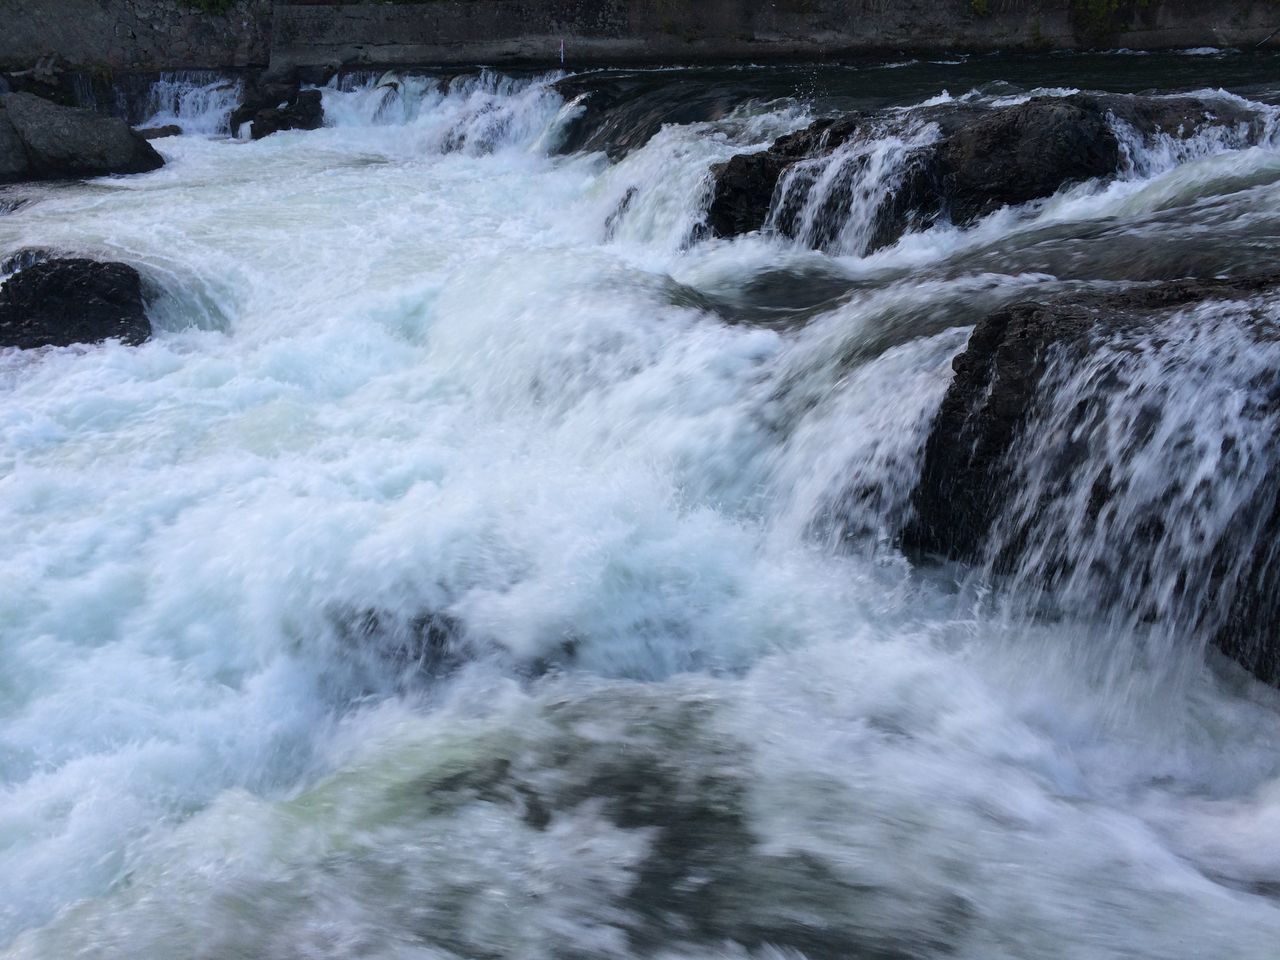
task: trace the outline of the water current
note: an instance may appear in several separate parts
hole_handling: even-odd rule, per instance
[[[251,142],[228,135],[236,84],[214,77],[164,78],[152,93],[154,122],[182,124],[185,135],[155,142],[168,164],[153,174],[0,191],[0,258],[32,248],[127,261],[145,275],[156,338],[137,348],[112,343],[0,355],[0,957],[21,958],[851,958],[1274,960],[1280,952],[1280,698],[1182,629],[1155,646],[1134,620],[1090,617],[1097,578],[1070,583],[1052,617],[992,597],[1033,588],[956,566],[914,566],[895,546],[930,426],[973,322],[1011,298],[1177,277],[1280,272],[1280,150],[1269,132],[1249,143],[1222,129],[1175,145],[1127,139],[1125,172],[959,228],[941,222],[866,254],[868,212],[892,186],[904,149],[933,135],[923,123],[839,154],[808,179],[837,181],[859,150],[862,188],[836,231],[706,236],[711,166],[838,111],[912,112],[948,102],[1005,103],[1080,90],[1198,94],[1280,117],[1277,58],[1203,50],[1199,56],[1132,55],[600,73],[639,92],[611,121],[631,141],[564,150],[579,103],[551,84],[562,75],[348,76],[324,89],[326,127]],[[1193,324],[1171,360],[1134,360],[1134,391],[1163,396],[1197,437],[1232,418],[1232,385],[1278,359]],[[1132,466],[1131,499],[1169,472],[1208,469],[1192,455]],[[1071,510],[1046,522],[1045,542],[1075,536]]]

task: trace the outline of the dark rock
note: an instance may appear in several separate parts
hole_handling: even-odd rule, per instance
[[[930,430],[919,482],[912,498],[915,516],[902,533],[902,545],[909,553],[972,561],[981,559],[995,516],[1010,496],[1009,456],[1035,405],[1050,360],[1085,356],[1097,340],[1150,320],[1153,315],[1212,298],[1244,299],[1278,282],[1277,277],[1241,280],[1185,280],[1106,295],[1019,302],[994,312],[976,325],[964,351],[953,361],[954,376]]]
[[[577,113],[566,125],[557,148],[560,153],[604,151],[611,160],[617,160],[642,147],[667,124],[689,124],[723,118],[731,112],[741,96],[741,87],[709,83],[705,80],[666,80],[659,85],[644,73],[614,76],[585,73],[561,79],[551,86],[569,103],[577,105]]]
[[[1280,448],[1269,424],[1280,409],[1280,369],[1239,385],[1249,401],[1235,423],[1240,437],[1223,432],[1215,482],[1176,479],[1174,461],[1190,441],[1179,438],[1174,420],[1161,446],[1141,455],[1166,461],[1171,481],[1130,488],[1126,471],[1162,421],[1162,399],[1145,386],[1122,407],[1115,406],[1134,375],[1125,360],[1175,350],[1167,321],[1175,311],[1210,301],[1250,301],[1280,284],[1280,276],[1236,280],[1184,280],[1110,294],[1081,294],[1017,303],[994,312],[976,326],[965,349],[953,362],[954,377],[931,427],[912,504],[913,516],[901,533],[901,546],[913,560],[954,559],[1014,577],[1019,589],[1082,590],[1093,612],[1168,626],[1180,636],[1203,635],[1261,679],[1280,683],[1280,554]],[[1260,343],[1274,344],[1280,332],[1257,311],[1235,311],[1227,321],[1205,313],[1198,323],[1235,323],[1249,338],[1242,349],[1256,356]],[[1233,468],[1231,451],[1249,436],[1265,450],[1265,459]],[[1195,355],[1171,353],[1163,377],[1176,378]],[[1088,373],[1085,392],[1057,395],[1076,370]],[[1226,523],[1197,515],[1220,509],[1213,504],[1232,504]]]
[[[437,675],[451,672],[462,663],[465,632],[459,619],[444,613],[424,613],[407,619],[388,612],[371,608],[337,618],[336,622],[345,641],[359,648],[361,654],[370,655],[377,661],[390,665],[397,674],[420,674]]]
[[[96,342],[115,338],[131,345],[141,344],[151,336],[151,327],[146,315],[139,274],[132,268],[121,263],[104,263],[83,259],[62,259],[39,262],[11,276],[0,289],[0,347],[32,348]]]
[[[935,123],[940,133],[936,142],[909,153],[900,180],[868,229],[866,253],[897,240],[905,231],[944,218],[964,226],[998,209],[1050,196],[1069,184],[1116,174],[1125,159],[1111,123],[1127,124],[1135,136],[1148,139],[1161,134],[1186,139],[1208,125],[1245,128],[1252,143],[1263,131],[1263,119],[1243,106],[1188,97],[1169,98],[1076,95],[1064,98],[1040,97],[1015,106],[995,109],[956,104],[892,114],[873,120],[865,117],[822,120],[778,140],[764,152],[740,155],[711,169],[715,185],[706,223],[712,232],[726,237],[763,228],[774,205],[779,182],[802,161],[822,160],[850,141],[863,142],[905,131],[912,124]],[[819,218],[831,221],[830,228],[805,239],[819,247],[839,234],[840,221],[848,214],[856,184],[856,169],[827,200]],[[796,221],[782,208],[774,225],[784,235],[795,236]],[[791,199],[797,208],[804,199],[804,190]]]
[[[707,217],[707,225],[716,235],[728,237],[761,229],[765,224],[779,180],[784,172],[799,160],[830,153],[857,133],[859,127],[856,118],[821,119],[802,130],[781,137],[767,150],[750,154],[741,154],[711,168],[715,186]]]
[[[0,183],[22,180],[28,169],[28,161],[23,143],[4,110],[0,108]]]
[[[277,132],[294,129],[313,130],[323,126],[322,96],[319,90],[301,90],[295,73],[280,75],[267,75],[252,83],[246,85],[242,104],[231,114],[230,125],[233,134],[237,134],[245,123],[250,124],[250,137],[256,140]]]
[[[707,224],[716,235],[726,237],[757,231],[764,226],[775,190],[782,174],[793,161],[767,150],[759,153],[734,156],[727,162],[713,166],[711,172],[716,184],[707,217]]]
[[[31,202],[31,198],[20,196],[0,196],[0,216],[2,216],[13,213],[26,206]]]
[[[314,130],[322,127],[324,118],[321,93],[317,90],[300,91],[293,103],[281,108],[271,108],[259,111],[255,116],[251,124],[251,137],[255,140],[261,139],[274,133],[290,130]]]
[[[174,124],[170,124],[156,127],[140,128],[136,132],[141,136],[148,141],[158,139],[180,136],[183,132],[181,126]]]
[[[1119,146],[1102,110],[1095,105],[1085,106],[1067,99],[1038,98],[1021,105],[995,112],[945,138],[936,150],[936,174],[943,184],[942,203],[952,222],[965,225],[1000,208],[1052,195],[1064,185],[1114,174],[1120,163]]]
[[[20,249],[13,253],[0,258],[0,276],[5,276],[19,272],[46,260],[53,259],[56,255],[51,251],[41,248],[28,247]]]
[[[149,172],[163,166],[164,160],[146,141],[122,121],[84,110],[59,106],[29,94],[18,93],[0,96],[0,179],[11,181],[24,180],[73,178]],[[20,146],[24,160],[19,167],[15,143]]]

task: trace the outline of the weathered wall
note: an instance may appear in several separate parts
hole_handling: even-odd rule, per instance
[[[238,0],[227,15],[213,15],[195,10],[177,0],[0,0],[0,69],[21,69],[47,56],[57,56],[64,64],[77,68],[144,70],[244,67],[267,63],[272,0]]]
[[[321,0],[237,0],[227,16],[200,12],[178,0],[0,0],[0,70],[24,68],[52,54],[71,67],[132,71],[259,66],[271,61],[280,65],[417,65],[478,63],[556,64],[563,39],[569,65],[611,62],[741,60],[832,57],[881,50],[982,50],[1115,46],[1154,48],[1202,45],[1252,47],[1280,26],[1280,0],[1121,0],[1121,12],[1104,23],[1081,10],[1106,9],[1111,0],[847,0],[430,0],[417,4],[343,3]]]
[[[273,63],[415,65],[461,63],[555,63],[563,39],[569,65],[596,62],[735,60],[826,57],[878,50],[995,50],[1119,46],[1150,48],[1257,45],[1280,24],[1280,4],[1272,0],[1126,0],[1114,16],[1088,12],[1107,8],[1107,0],[988,0],[979,14],[973,0],[435,0],[414,4],[334,4],[325,0],[277,5],[274,18]]]

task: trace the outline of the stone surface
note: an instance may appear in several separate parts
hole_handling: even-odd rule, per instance
[[[1119,148],[1100,103],[1077,103],[1068,99],[1040,98],[1018,106],[996,112],[966,125],[945,139],[936,153],[934,175],[942,181],[945,208],[953,222],[966,224],[997,209],[1051,195],[1064,185],[1113,174],[1120,164]]]
[[[225,14],[202,13],[181,0],[0,0],[0,69],[26,70],[42,60],[56,58],[63,65],[72,69],[169,70],[262,66],[268,63],[272,0],[236,0]]]
[[[88,177],[111,174],[130,174],[148,172],[163,166],[163,160],[150,144],[122,121],[86,110],[60,106],[30,94],[20,93],[0,96],[0,167],[8,172],[3,176],[10,181]],[[6,148],[6,126],[20,144],[25,161],[21,169],[15,169],[12,138]]]
[[[137,133],[146,140],[151,140],[167,138],[182,135],[182,128],[175,124],[169,124],[155,127],[141,128],[137,129]]]
[[[996,311],[979,323],[953,365],[955,374],[928,434],[918,483],[912,495],[913,516],[901,533],[902,549],[915,560],[948,559],[987,567],[993,573],[1014,577],[1020,594],[1050,585],[1052,595],[1074,579],[1086,585],[1094,613],[1111,612],[1143,622],[1167,622],[1185,643],[1203,635],[1260,679],[1280,683],[1280,504],[1280,441],[1267,425],[1280,408],[1279,371],[1239,387],[1249,393],[1249,429],[1263,432],[1266,477],[1246,501],[1236,505],[1225,526],[1181,558],[1165,553],[1164,530],[1186,525],[1157,487],[1138,501],[1124,501],[1126,479],[1111,473],[1115,445],[1126,443],[1109,398],[1127,379],[1115,358],[1167,349],[1168,333],[1150,334],[1173,311],[1209,301],[1249,300],[1280,285],[1280,276],[1236,280],[1181,280],[1109,294],[1065,294],[1047,300],[1019,302]],[[1088,369],[1090,390],[1065,402],[1054,392],[1066,371]],[[1272,339],[1277,335],[1250,316],[1210,314],[1207,323],[1242,323],[1251,336]],[[1032,488],[1024,487],[1029,444],[1047,444],[1039,462],[1049,473]],[[1031,432],[1051,406],[1077,427],[1044,436]],[[1159,422],[1160,410],[1138,411],[1131,407],[1121,410],[1135,424]],[[1084,367],[1100,350],[1117,344],[1120,349],[1096,369]],[[1243,440],[1224,435],[1219,469],[1225,470],[1231,446]],[[1139,512],[1113,514],[1108,506],[1114,501],[1141,505]],[[1113,557],[1093,552],[1090,543],[1115,543]],[[1149,582],[1157,576],[1166,587],[1156,591]],[[1223,484],[1238,483],[1233,474],[1222,476]],[[1051,364],[1058,376],[1046,381]]]
[[[283,77],[266,76],[246,85],[241,105],[230,116],[230,128],[236,135],[246,123],[250,125],[250,137],[255,140],[286,130],[314,130],[322,126],[324,119],[322,96],[319,90],[302,90],[295,74]]]
[[[28,161],[23,143],[4,110],[0,107],[0,183],[11,182],[21,179],[28,169]],[[4,95],[0,94],[0,103]]]
[[[141,344],[151,336],[151,327],[146,315],[139,274],[132,268],[121,263],[105,263],[82,259],[55,259],[39,261],[15,274],[0,286],[0,347],[33,348],[95,342],[115,338],[131,345]]]
[[[272,43],[272,64],[345,64],[377,67],[482,63],[560,64],[561,42],[569,68],[600,63],[762,61],[781,58],[821,60],[852,54],[893,51],[944,52],[1116,47],[1150,49],[1209,45],[1251,47],[1265,40],[1277,24],[1267,4],[1238,0],[1213,4],[1168,0],[1119,4],[1105,22],[1079,18],[1076,0],[1044,0],[1035,4],[993,3],[980,15],[971,0],[896,0],[892,3],[851,3],[846,0],[712,0],[684,3],[656,0],[436,0],[424,3],[365,4],[285,3],[276,7]]]
[[[1063,98],[1042,97],[1014,106],[993,109],[954,104],[897,116],[825,118],[802,130],[779,139],[763,152],[740,155],[711,169],[715,184],[706,224],[718,236],[732,236],[759,229],[765,224],[780,180],[799,161],[826,157],[848,142],[868,141],[913,123],[936,123],[940,136],[933,144],[917,148],[890,197],[877,212],[865,253],[896,241],[904,231],[944,218],[963,226],[998,209],[1047,197],[1067,185],[1118,173],[1123,161],[1121,146],[1111,126],[1112,116],[1128,126],[1136,137],[1188,137],[1207,124],[1249,127],[1255,139],[1264,132],[1264,120],[1245,108],[1187,97],[1164,99],[1146,97],[1077,95]],[[835,233],[847,212],[848,198],[837,193],[829,197],[819,219],[831,220],[829,232]],[[794,224],[783,204],[775,225],[784,235],[794,236]]]
[[[894,51],[943,52],[1118,47],[1149,49],[1211,45],[1250,48],[1266,40],[1276,26],[1271,4],[1239,0],[1210,4],[1173,0],[1117,4],[1109,17],[1081,19],[1074,0],[992,4],[980,15],[971,0],[899,0],[893,3],[850,3],[845,0],[712,0],[678,4],[665,0],[428,0],[418,3],[273,3],[269,0],[236,0],[225,14],[199,11],[179,0],[0,0],[0,69],[23,69],[54,55],[70,67],[140,70],[316,65],[419,66],[478,63],[559,65],[562,43],[569,68],[599,63],[761,61],[780,58],[826,59],[847,54]]]

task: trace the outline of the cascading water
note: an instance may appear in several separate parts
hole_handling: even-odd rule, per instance
[[[248,142],[225,137],[230,87],[219,78],[174,78],[155,88],[155,116],[188,134],[156,142],[168,164],[154,175],[0,190],[0,263],[21,251],[64,251],[136,264],[148,284],[154,340],[0,356],[0,948],[4,958],[633,957],[1273,960],[1280,935],[1280,851],[1268,827],[1280,809],[1280,695],[1207,652],[1200,614],[1233,575],[1219,547],[1254,537],[1246,509],[1274,484],[1275,293],[1170,309],[1048,366],[990,542],[974,567],[912,565],[898,548],[932,424],[974,323],[1016,300],[1100,295],[1182,274],[1280,273],[1280,162],[1268,127],[1166,142],[1128,135],[1124,170],[960,227],[940,218],[868,253],[868,229],[914,154],[935,142],[937,109],[997,109],[1052,81],[1064,90],[1225,87],[1266,126],[1275,115],[1274,59],[1242,56],[923,63],[861,68],[635,72],[620,86],[644,133],[561,155],[594,115],[553,77],[355,76],[323,88],[326,127]],[[727,240],[703,232],[713,167],[832,114],[855,111],[887,118],[884,134],[861,139],[781,180],[767,229]]]
[[[802,161],[787,172],[776,190],[766,226],[796,240],[802,246],[822,249],[836,254],[865,255],[874,241],[883,211],[902,186],[912,163],[938,136],[934,124],[908,122],[906,130],[879,129],[845,142],[828,157]]]
[[[226,135],[231,133],[229,126],[230,115],[240,101],[243,85],[238,81],[209,71],[183,71],[163,74],[151,87],[144,110],[147,126],[179,125],[185,134],[213,135]]]

